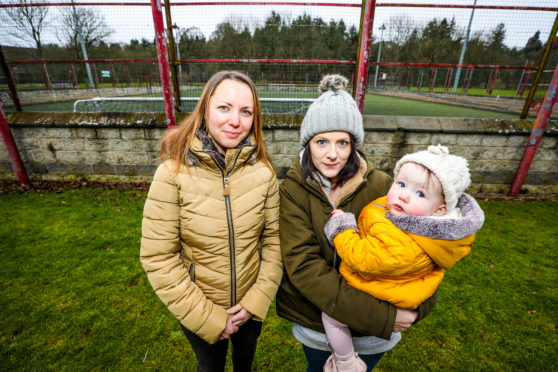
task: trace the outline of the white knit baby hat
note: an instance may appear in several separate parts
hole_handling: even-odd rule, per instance
[[[427,150],[420,151],[403,156],[396,164],[394,171],[395,178],[404,163],[413,162],[421,165],[429,169],[439,180],[442,186],[448,212],[454,209],[460,196],[469,186],[471,182],[469,169],[467,160],[463,157],[454,155],[450,155],[447,147],[438,144],[437,146],[429,146]]]

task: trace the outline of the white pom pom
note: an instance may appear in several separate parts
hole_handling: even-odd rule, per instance
[[[320,84],[319,89],[320,94],[330,90],[334,92],[338,90],[344,90],[348,83],[348,79],[341,75],[337,74],[331,75],[326,75],[322,80]]]
[[[436,145],[438,146],[434,146],[432,145],[428,147],[428,151],[434,154],[441,155],[448,155],[449,153],[449,151],[447,147],[443,146],[440,144]]]

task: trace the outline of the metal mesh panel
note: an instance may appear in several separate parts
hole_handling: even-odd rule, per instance
[[[368,93],[514,113],[519,113],[524,104],[556,15],[555,0],[528,1],[524,0],[478,0],[472,17],[474,0],[426,1],[396,0],[376,3],[368,80]],[[176,53],[178,78],[181,96],[190,97],[199,93],[203,84],[214,72],[225,69],[240,70],[250,75],[256,84],[261,96],[271,98],[316,98],[317,84],[325,73],[341,73],[352,81],[358,47],[358,32],[362,2],[323,0],[320,4],[294,0],[284,5],[278,0],[269,5],[247,5],[247,1],[210,2],[204,1],[171,3],[172,35],[176,44],[168,44]],[[150,2],[122,2],[134,5],[116,5],[108,1],[72,1],[45,2],[32,6],[28,0],[7,0],[0,8],[0,42],[17,86],[17,93],[25,111],[70,111],[76,100],[93,98],[144,97],[161,98],[162,94]],[[120,106],[114,102],[106,106],[115,111],[163,111],[163,104],[123,100]],[[543,99],[558,58],[558,52],[553,47],[534,99]],[[3,75],[0,85],[6,111],[14,110]],[[293,113],[302,109],[293,101]],[[189,112],[190,106],[185,104],[178,109]],[[280,109],[290,112],[285,102]],[[9,7],[10,4],[27,5],[23,7]],[[390,115],[398,112],[377,112]]]

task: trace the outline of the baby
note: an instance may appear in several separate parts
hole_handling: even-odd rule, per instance
[[[394,181],[386,196],[373,201],[362,210],[357,226],[354,215],[337,210],[333,210],[331,219],[325,226],[326,235],[333,244],[342,260],[339,271],[350,285],[375,297],[389,302],[400,308],[414,309],[435,292],[443,278],[444,272],[468,254],[475,239],[475,233],[484,223],[484,214],[474,199],[464,192],[471,183],[467,160],[462,157],[451,155],[445,146],[429,146],[427,150],[405,155],[395,164]],[[329,342],[334,352],[325,364],[324,371],[366,371],[366,365],[354,351],[350,332],[347,326],[322,313],[322,318]]]

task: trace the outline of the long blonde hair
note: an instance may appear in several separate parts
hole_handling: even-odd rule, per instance
[[[178,127],[166,133],[162,139],[161,152],[162,159],[174,159],[178,165],[176,169],[178,174],[181,165],[189,167],[188,160],[188,154],[194,137],[199,128],[202,126],[210,99],[219,85],[225,80],[229,79],[243,83],[251,88],[253,100],[253,123],[250,133],[254,135],[256,143],[255,146],[255,153],[256,161],[263,161],[273,172],[271,158],[268,152],[263,138],[261,106],[255,86],[251,79],[246,75],[237,71],[222,71],[213,75],[206,84],[202,93],[199,101],[191,115],[184,120]]]

